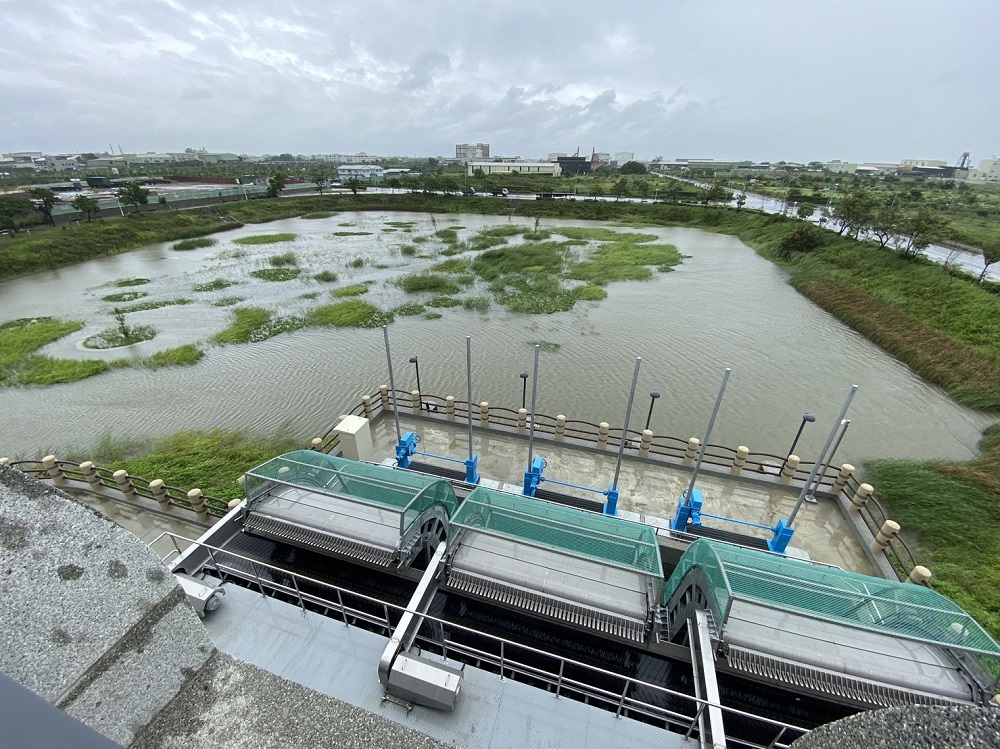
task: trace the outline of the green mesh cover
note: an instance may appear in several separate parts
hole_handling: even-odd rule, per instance
[[[662,600],[665,606],[691,569],[698,568],[711,584],[711,593],[722,616],[727,616],[730,599],[737,598],[796,612],[870,631],[991,655],[1000,655],[1000,647],[969,614],[956,604],[930,588],[873,577],[701,539],[695,542],[683,555],[664,589]]]
[[[660,577],[664,574],[655,532],[652,527],[586,511],[565,507],[535,499],[478,487],[462,503],[457,514],[451,518],[452,536],[458,527],[465,527],[568,554]]]
[[[450,484],[446,480],[412,474],[386,467],[361,463],[311,450],[301,450],[275,457],[245,474],[247,498],[252,500],[260,491],[276,481],[282,484],[347,498],[369,504],[400,511],[403,515],[402,530],[406,530],[419,515],[434,504],[442,505],[450,518],[457,510],[457,499]]]

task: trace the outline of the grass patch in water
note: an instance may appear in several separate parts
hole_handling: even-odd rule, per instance
[[[539,340],[534,341],[528,341],[527,344],[533,347],[537,345],[542,352],[551,353],[558,352],[561,348],[561,344],[554,342]]]
[[[332,237],[341,237],[364,236],[368,236],[372,234],[372,232],[362,231],[340,231],[332,233]]]
[[[211,340],[218,344],[223,345],[259,342],[284,332],[290,332],[303,328],[306,323],[303,318],[294,316],[282,317],[275,317],[269,310],[255,307],[233,309],[233,321],[229,327],[212,336]]]
[[[292,280],[298,277],[302,271],[298,268],[269,268],[251,271],[249,275],[270,282],[283,282]]]
[[[293,233],[275,233],[277,234],[257,235],[252,235],[235,239],[234,242],[241,245],[260,245],[284,242],[293,241],[297,235]]]
[[[282,254],[269,257],[268,262],[273,267],[293,266],[298,264],[296,255],[292,252],[287,252]]]
[[[310,292],[299,295],[299,298],[302,299],[310,300],[318,298],[320,296],[318,292]]]
[[[392,322],[393,313],[380,310],[374,305],[361,300],[351,299],[318,308],[310,311],[307,316],[308,324],[317,326],[356,327],[372,328],[381,326]]]
[[[444,228],[433,233],[435,237],[448,244],[454,244],[458,242],[457,228]]]
[[[550,239],[552,232],[545,230],[538,230],[536,231],[528,231],[523,234],[524,239],[528,241],[540,241]]]
[[[472,260],[472,269],[484,280],[491,281],[508,274],[544,273],[551,274],[559,273],[563,267],[565,249],[561,243],[553,242],[528,244],[485,251]]]
[[[591,241],[610,242],[644,243],[657,240],[656,235],[631,232],[620,232],[601,227],[553,227],[550,231],[570,239]]]
[[[461,259],[453,258],[439,263],[431,267],[431,270],[444,273],[463,273],[469,270],[470,266],[470,262],[465,259]]]
[[[130,279],[123,279],[115,282],[114,286],[121,287],[129,287],[147,284],[151,281],[147,278],[132,278]]]
[[[142,291],[134,291],[130,292],[124,292],[102,296],[102,301],[117,303],[134,301],[134,300],[148,296],[148,292]]]
[[[221,290],[238,284],[237,282],[219,278],[218,278],[208,282],[196,285],[192,288],[196,292],[209,292]]]
[[[427,312],[424,316],[424,320],[435,320],[440,319],[444,316],[440,313],[434,312]]]
[[[124,335],[120,327],[113,327],[105,329],[98,333],[85,339],[83,343],[84,347],[91,349],[105,349],[118,348],[153,339],[157,333],[157,328],[147,325],[127,325],[128,335]]]
[[[436,296],[429,300],[426,304],[427,307],[438,308],[448,308],[460,306],[462,305],[462,301],[456,298],[447,296]]]
[[[481,230],[478,234],[478,236],[490,238],[507,238],[525,233],[530,227],[508,224],[499,226],[491,227]]]
[[[204,356],[204,352],[194,344],[186,344],[178,347],[157,352],[143,359],[141,366],[152,369],[157,369],[168,366],[183,366],[195,364]]]
[[[392,227],[401,229],[405,229],[412,228],[415,224],[415,222],[405,221],[386,221],[385,225]]]
[[[395,284],[408,293],[414,293],[429,292],[439,294],[455,294],[460,291],[460,287],[453,279],[441,274],[429,272],[421,272],[402,276],[395,280]]]
[[[349,267],[358,269],[363,267],[366,263],[366,259],[360,256],[351,260],[348,264]]]
[[[169,306],[181,306],[191,304],[193,300],[185,298],[177,298],[179,299],[142,302],[128,306],[116,308],[124,313],[131,313],[151,310]]]
[[[128,360],[111,362],[91,359],[86,360],[56,359],[48,356],[32,355],[22,360],[13,382],[22,385],[49,385],[74,382],[103,373],[114,367],[126,366]]]
[[[568,274],[570,278],[601,285],[617,281],[643,281],[651,279],[654,271],[648,266],[656,266],[660,272],[668,272],[684,258],[673,245],[636,244],[629,242],[615,242],[603,245],[592,252],[589,259],[576,265]]]
[[[221,499],[223,503],[209,505],[220,514],[225,511],[225,501],[245,497],[245,490],[236,480],[249,468],[263,463],[276,455],[302,448],[302,444],[284,435],[264,437],[254,436],[238,431],[215,430],[210,432],[182,432],[154,441],[151,446],[147,440],[126,439],[116,440],[106,437],[85,456],[74,456],[113,470],[124,469],[131,475],[151,480],[160,478],[165,484],[184,490],[199,488],[205,495]]]
[[[492,303],[492,298],[485,296],[477,296],[473,297],[467,297],[461,300],[462,305],[465,309],[485,312],[489,309]]]
[[[366,282],[364,283],[355,284],[332,290],[330,293],[332,297],[351,297],[363,295],[370,290],[370,282]]]
[[[215,238],[201,237],[197,237],[180,241],[174,244],[171,249],[175,251],[186,251],[213,246],[218,243]]]
[[[336,215],[332,212],[324,211],[319,211],[303,214],[300,218],[313,220],[318,219],[326,219]]]
[[[491,285],[499,303],[512,312],[531,314],[548,314],[572,309],[577,299],[571,290],[564,289],[557,278],[550,276],[533,276],[519,277],[511,276]]]
[[[213,305],[219,307],[226,307],[235,305],[245,301],[245,297],[239,296],[226,296],[212,303]]]
[[[19,319],[0,324],[0,384],[14,384],[19,382],[20,373],[27,367],[34,352],[46,345],[78,331],[83,327],[83,323],[78,321],[63,321],[52,318],[45,317]]]
[[[411,237],[411,241],[418,244],[422,243],[426,243],[430,238],[426,236],[421,235],[417,236]]]
[[[400,254],[404,256],[415,256],[417,251],[416,246],[411,244],[405,244],[400,247]]]
[[[338,281],[338,276],[335,272],[328,270],[323,270],[313,275],[313,279],[317,281],[326,283]]]
[[[401,316],[414,316],[422,314],[425,312],[425,306],[420,304],[412,303],[414,304],[407,304],[397,307],[393,310],[394,314]]]

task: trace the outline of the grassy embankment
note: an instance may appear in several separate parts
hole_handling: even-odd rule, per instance
[[[284,434],[268,437],[256,437],[237,431],[214,430],[210,432],[181,432],[151,443],[104,438],[93,451],[84,455],[71,452],[66,457],[71,460],[91,460],[97,465],[114,470],[124,469],[131,475],[151,480],[159,478],[166,484],[185,490],[199,488],[207,495],[227,500],[243,497],[244,490],[236,481],[245,471],[264,462],[278,454],[302,448],[302,444]]]

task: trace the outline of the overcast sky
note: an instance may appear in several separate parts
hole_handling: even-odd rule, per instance
[[[127,152],[183,150],[186,146],[241,153],[356,153],[387,155],[454,155],[455,143],[488,142],[493,155],[543,156],[554,151],[634,151],[638,159],[691,157],[796,160],[895,161],[910,157],[955,160],[969,150],[975,162],[1000,151],[1000,0],[663,0],[606,2],[425,0],[72,0],[0,0],[0,151],[87,152],[120,146]]]

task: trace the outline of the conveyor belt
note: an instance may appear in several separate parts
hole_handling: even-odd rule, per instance
[[[736,532],[690,523],[685,527],[684,532],[694,536],[728,543],[764,551],[768,551],[767,541],[762,538]]]

